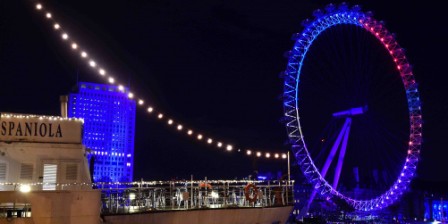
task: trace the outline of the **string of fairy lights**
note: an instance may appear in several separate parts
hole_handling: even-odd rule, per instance
[[[184,132],[193,139],[204,142],[209,145],[224,149],[229,152],[235,151],[244,153],[248,156],[254,156],[259,158],[276,159],[287,159],[288,157],[287,153],[272,152],[250,149],[236,149],[232,144],[217,140],[200,132],[196,131],[192,128],[187,128],[182,124],[167,116],[162,111],[157,111],[154,107],[149,105],[147,106],[142,98],[137,97],[137,95],[130,91],[126,91],[124,85],[117,81],[112,72],[106,70],[106,67],[101,65],[90,55],[88,50],[84,49],[54,17],[52,13],[44,7],[42,3],[36,3],[35,8],[37,11],[43,13],[46,19],[52,26],[54,31],[59,34],[63,42],[66,43],[74,54],[78,54],[81,59],[102,78],[106,79],[109,84],[117,86],[119,90],[128,95],[128,98],[136,100],[138,106],[146,110],[149,115],[154,115],[160,122],[166,122],[167,125],[180,132]]]
[[[287,183],[289,182],[286,180],[228,180],[183,180],[161,181],[146,181],[120,182],[97,182],[93,183],[87,182],[81,182],[59,183],[55,183],[35,182],[31,183],[13,182],[0,182],[0,186],[10,186],[14,187],[27,186],[33,187],[34,186],[38,186],[51,185],[64,187],[65,186],[88,186],[90,187],[95,186],[100,188],[103,186],[117,185],[126,186],[149,186],[172,185],[177,185],[181,184],[186,185],[199,185],[204,183],[213,185],[228,184],[245,184],[249,183],[262,184],[272,184]],[[290,183],[294,183],[294,180],[290,180]]]
[[[65,118],[58,116],[51,116],[33,115],[24,115],[18,114],[2,113],[1,115],[0,113],[0,118],[10,118],[29,119],[36,118],[40,120],[53,121],[74,121],[84,123],[84,119],[82,118]]]

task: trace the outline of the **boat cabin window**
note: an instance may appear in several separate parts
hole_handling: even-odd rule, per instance
[[[55,164],[44,164],[43,175],[43,190],[56,190],[57,176],[57,165]]]
[[[32,180],[33,178],[33,164],[23,164],[22,162],[21,166],[20,175],[20,179],[23,180]]]

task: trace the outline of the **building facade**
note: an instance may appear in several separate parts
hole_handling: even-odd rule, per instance
[[[93,164],[93,181],[96,182],[129,182],[133,180],[133,166],[136,105],[134,100],[127,97],[127,89],[120,90],[117,86],[83,82],[78,83],[77,93],[71,93],[68,98],[68,117],[84,118],[83,144],[91,151],[89,160],[91,165]]]

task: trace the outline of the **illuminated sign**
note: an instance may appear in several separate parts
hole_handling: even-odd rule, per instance
[[[34,116],[6,116],[2,114],[0,121],[0,141],[11,142],[32,142],[55,143],[74,143],[81,144],[82,140],[82,121],[65,119],[49,118]]]

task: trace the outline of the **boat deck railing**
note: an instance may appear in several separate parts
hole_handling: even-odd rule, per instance
[[[151,211],[186,210],[199,209],[204,209],[265,207],[288,206],[293,204],[293,181],[251,181],[245,180],[241,181],[231,180],[210,180],[206,181],[160,181],[124,183],[96,183],[97,188],[102,189],[101,206],[102,214],[112,214],[137,213]]]

